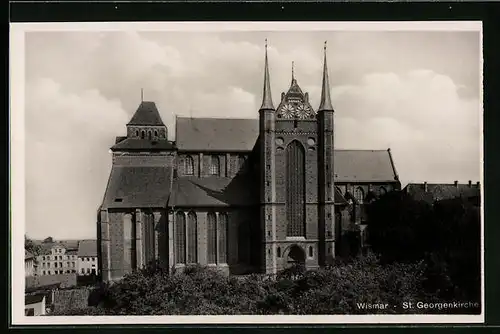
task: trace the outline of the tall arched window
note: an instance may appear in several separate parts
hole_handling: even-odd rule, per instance
[[[134,220],[132,214],[129,213],[124,215],[123,220],[123,224],[124,250],[124,261],[125,263],[124,267],[129,270],[135,269],[136,267],[135,236],[135,225]],[[57,268],[57,261],[55,264]]]
[[[218,252],[218,263],[227,263],[227,235],[228,221],[228,217],[226,213],[220,213],[219,216],[219,226],[218,230],[219,236],[219,240],[218,245],[219,243]]]
[[[148,131],[148,139],[151,140],[152,138],[152,132],[150,131]]]
[[[356,187],[354,191],[354,196],[357,201],[361,203],[364,199],[364,192],[362,188],[360,187]]]
[[[277,247],[277,257],[280,258],[281,256],[281,248],[279,247]]]
[[[186,175],[194,175],[194,161],[192,157],[190,156],[185,156],[184,159],[184,171]]]
[[[145,132],[143,129],[141,132],[141,139],[144,139],[145,137]]]
[[[139,131],[136,130],[135,133],[136,133],[136,137],[140,136],[139,135]]]
[[[157,137],[158,137],[158,132],[156,129],[154,132],[154,136]]]
[[[220,161],[218,156],[214,155],[212,155],[210,161],[210,174],[219,176],[220,174]]]
[[[188,237],[187,244],[188,242],[188,247],[187,262],[190,263],[197,263],[197,220],[196,213],[192,212],[191,211],[188,215],[188,223],[187,227]]]
[[[217,229],[216,227],[217,221],[215,213],[209,212],[207,215],[207,252],[208,252],[207,256],[207,260],[208,264],[215,264],[217,259]]]
[[[176,216],[175,225],[175,258],[177,264],[182,264],[186,263],[186,256],[185,258],[186,252],[186,229],[185,231],[186,223],[185,214],[182,212],[177,212]]]
[[[286,203],[287,227],[287,236],[305,236],[305,154],[303,146],[297,141],[293,141],[286,147]]]

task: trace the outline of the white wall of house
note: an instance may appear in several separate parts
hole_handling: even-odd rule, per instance
[[[52,247],[51,254],[41,255],[36,258],[38,262],[37,271],[38,275],[52,275],[61,274],[76,273],[78,266],[78,258],[76,254],[71,254],[67,253],[65,248],[59,245]]]
[[[25,259],[25,276],[27,277],[36,275],[35,274],[35,262],[34,258],[27,258],[29,259]]]
[[[78,275],[89,275],[93,273],[96,274],[98,269],[98,261],[97,256],[80,256],[82,257],[78,257]]]

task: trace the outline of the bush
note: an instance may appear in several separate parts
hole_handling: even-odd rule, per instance
[[[194,315],[261,314],[346,314],[369,313],[403,313],[399,306],[402,300],[409,301],[421,298],[424,267],[423,263],[381,265],[377,257],[370,255],[337,266],[313,271],[305,271],[299,268],[292,268],[277,275],[275,280],[262,275],[251,275],[243,277],[224,275],[218,271],[197,266],[188,268],[182,273],[168,274],[162,271],[139,271],[128,275],[122,280],[110,286],[104,285],[99,288],[103,300],[98,303],[102,307],[91,307],[87,309],[68,310],[65,314],[78,315],[95,315],[104,314],[113,315]],[[384,310],[374,310],[361,307],[362,303],[394,303],[395,307]]]

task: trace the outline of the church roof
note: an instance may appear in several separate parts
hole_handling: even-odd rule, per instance
[[[397,175],[392,162],[390,151],[386,150],[334,150],[334,157],[335,182],[393,182],[397,180]]]
[[[175,145],[171,141],[164,139],[154,140],[134,138],[129,138],[123,139],[119,141],[119,138],[116,139],[117,143],[111,147],[111,151],[127,151],[142,150],[155,151],[160,150],[162,151],[175,149]]]
[[[182,177],[175,179],[173,188],[171,200],[168,206],[244,206],[256,204],[258,198],[253,190],[251,180],[246,175],[242,175],[231,178],[213,176],[203,178],[191,177]]]
[[[142,101],[129,123],[126,125],[139,125],[160,126],[165,126],[161,118],[155,103],[148,101]]]
[[[255,145],[259,132],[259,124],[257,119],[233,119],[211,118],[192,118],[178,117],[176,123],[176,146],[181,151],[251,151]]]
[[[186,118],[178,117],[176,127],[176,146],[181,151],[220,151],[224,152],[239,151],[252,151],[259,134],[259,124],[257,119],[229,119],[207,118]],[[394,167],[390,151],[386,150],[334,150],[335,180],[337,182],[392,182],[397,181],[397,174]]]
[[[111,172],[103,202],[103,208],[152,207],[165,207],[170,193],[172,173],[170,168],[166,167],[137,166],[131,167],[123,167],[113,166]]]

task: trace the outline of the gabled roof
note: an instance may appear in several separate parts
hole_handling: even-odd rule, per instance
[[[393,182],[397,181],[397,174],[394,167],[389,150],[334,150],[334,160],[335,182]]]
[[[461,184],[450,184],[426,183],[428,184],[420,183],[410,183],[402,190],[417,200],[422,200],[431,203],[435,201],[438,201],[456,198],[465,198],[480,197],[480,189],[477,185]]]
[[[138,166],[130,167],[125,167],[115,166],[112,168],[103,202],[103,208],[118,208],[141,207],[152,207],[161,208],[166,206],[170,191],[172,174],[171,168],[165,167]]]
[[[165,126],[161,118],[155,103],[148,101],[143,101],[141,103],[130,121],[127,125],[135,125],[156,126]]]
[[[259,132],[259,125],[257,119],[232,119],[210,118],[193,118],[177,117],[176,122],[176,145],[179,151],[251,151],[255,145]]]
[[[78,252],[77,256],[82,257],[96,257],[97,255],[97,241],[95,240],[81,240],[79,243]]]
[[[244,174],[233,178],[220,177],[214,176],[202,178],[192,177],[182,177],[175,179],[171,199],[168,206],[192,206],[196,207],[211,206],[228,206],[232,205],[241,206],[253,205],[257,203],[258,198],[258,194],[255,190],[251,181],[251,178]]]
[[[164,139],[154,140],[134,138],[130,138],[122,139],[119,142],[117,136],[117,143],[111,147],[111,151],[145,151],[158,151],[175,150],[175,145],[171,141]]]

